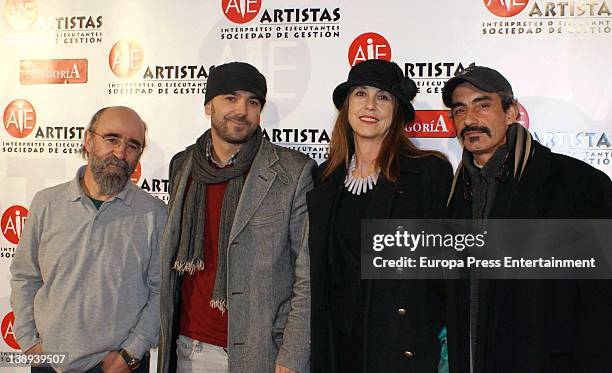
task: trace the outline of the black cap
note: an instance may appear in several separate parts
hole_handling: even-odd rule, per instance
[[[452,95],[455,88],[462,83],[467,82],[479,89],[486,92],[508,92],[513,94],[511,86],[507,79],[496,70],[482,66],[471,65],[447,81],[444,86],[442,96],[444,104],[450,108],[452,104]]]
[[[260,100],[262,109],[266,101],[267,86],[265,77],[253,66],[247,63],[241,62],[231,62],[211,68],[207,81],[205,96],[205,105],[217,95],[228,94],[240,90],[251,92]]]
[[[333,92],[333,102],[338,109],[341,109],[350,88],[354,86],[372,86],[386,91],[392,94],[398,99],[398,103],[404,107],[406,115],[405,121],[410,122],[414,117],[414,109],[411,103],[417,92],[416,84],[409,78],[404,76],[403,72],[396,63],[383,60],[367,60],[354,65],[350,70],[347,81],[337,86]]]

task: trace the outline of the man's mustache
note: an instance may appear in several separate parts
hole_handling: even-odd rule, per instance
[[[114,156],[112,156],[102,161],[104,162],[103,163],[103,167],[105,167],[109,165],[112,165],[117,166],[125,170],[129,167],[126,161],[119,159]]]
[[[488,127],[476,125],[470,125],[465,127],[460,131],[460,135],[462,139],[463,139],[466,132],[477,132],[484,133],[488,136],[491,137],[491,131]]]
[[[230,116],[226,117],[226,120],[231,120],[229,121],[237,122],[245,124],[251,124],[251,123],[247,118],[246,116],[238,115],[233,115],[235,116]]]

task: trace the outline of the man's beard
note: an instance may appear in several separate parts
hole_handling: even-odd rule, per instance
[[[252,136],[256,129],[251,121],[242,116],[225,116],[219,124],[211,123],[215,128],[220,138],[228,143],[233,144],[242,144],[247,142]],[[230,124],[228,123],[231,121],[242,123],[250,128],[242,134],[238,134],[232,135],[229,129]]]
[[[97,157],[92,151],[89,155],[89,164],[94,180],[98,186],[100,195],[114,195],[120,192],[124,187],[127,181],[130,177],[133,171],[129,166],[127,162],[119,159],[112,155],[104,159]],[[111,165],[119,167],[118,168],[110,167]]]

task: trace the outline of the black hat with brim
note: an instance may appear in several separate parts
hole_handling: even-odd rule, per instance
[[[506,78],[497,71],[488,67],[472,65],[467,68],[446,82],[444,86],[442,95],[444,104],[450,108],[452,104],[452,95],[455,88],[459,85],[466,82],[483,91],[488,92],[507,92],[513,94],[511,85]]]
[[[399,104],[403,106],[405,114],[404,120],[409,123],[414,117],[414,109],[411,103],[415,96],[417,91],[416,84],[409,78],[404,76],[403,72],[396,63],[383,60],[367,60],[354,65],[351,69],[347,81],[337,86],[333,92],[333,101],[337,109],[341,109],[351,88],[355,86],[372,86],[388,92],[395,96]]]

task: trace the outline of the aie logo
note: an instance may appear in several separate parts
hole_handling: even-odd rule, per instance
[[[519,115],[519,119],[518,117],[517,122],[521,124],[524,127],[528,129],[529,127],[529,117],[528,113],[525,108],[522,104],[518,103]]]
[[[262,5],[262,0],[222,0],[222,10],[225,16],[231,21],[235,23],[241,24],[246,23],[252,20],[256,17],[260,10]]]
[[[0,227],[5,238],[10,242],[14,244],[18,244],[28,213],[27,209],[19,205],[15,205],[7,209],[2,216],[0,222]]]
[[[18,350],[21,348],[16,341],[15,336],[13,331],[14,319],[14,314],[12,311],[5,315],[0,326],[3,338],[6,344],[12,348]]]
[[[131,181],[135,184],[137,184],[139,182],[141,175],[141,164],[142,163],[138,162],[136,167],[131,175]]]
[[[500,17],[512,17],[518,14],[527,6],[528,0],[483,0],[485,5],[490,12]]]
[[[26,100],[21,99],[17,99],[8,104],[4,111],[3,118],[4,129],[12,136],[16,138],[22,138],[26,137],[34,130],[36,123],[36,113],[31,103]]]
[[[365,33],[357,37],[351,44],[349,48],[348,55],[349,64],[353,66],[357,63],[372,59],[380,59],[390,61],[391,59],[391,48],[388,41],[381,35],[373,32]]]
[[[7,0],[4,10],[4,15],[7,22],[12,29],[18,31],[23,31],[33,24],[37,15],[37,6],[35,0]]]
[[[140,70],[143,64],[144,54],[142,49],[139,44],[132,40],[120,40],[113,46],[109,54],[109,64],[110,68],[117,77],[122,78],[130,78]]]

